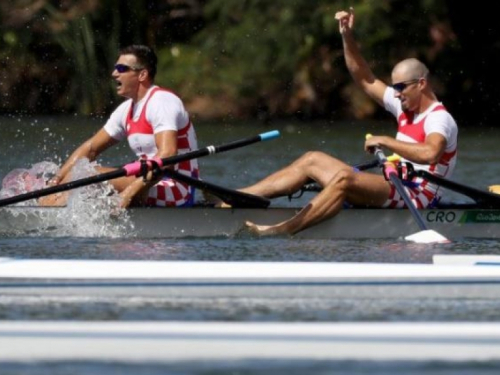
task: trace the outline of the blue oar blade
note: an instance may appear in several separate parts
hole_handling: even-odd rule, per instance
[[[280,132],[278,130],[274,130],[264,133],[262,133],[259,135],[262,141],[270,140],[276,138],[280,136]]]

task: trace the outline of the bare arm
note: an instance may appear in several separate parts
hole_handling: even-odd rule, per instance
[[[128,207],[136,196],[138,196],[141,203],[144,203],[147,198],[148,190],[161,179],[161,175],[157,179],[153,179],[151,174],[149,174],[146,182],[142,177],[137,178],[131,183],[121,192],[122,202],[122,207]],[[155,156],[160,158],[164,158],[176,155],[177,153],[177,131],[163,131],[155,135],[155,142],[158,150]],[[173,169],[173,166],[169,167]]]
[[[91,161],[95,160],[97,156],[111,146],[117,143],[118,141],[111,137],[104,129],[100,129],[97,133],[78,147],[65,162],[55,177],[50,181],[51,185],[58,184],[62,182],[66,182],[69,178],[69,173],[77,161],[78,159],[87,158]]]
[[[156,134],[155,139],[156,144],[158,150],[155,156],[160,158],[164,158],[173,156],[177,155],[177,131],[166,130]]]
[[[381,105],[383,105],[383,98],[387,85],[375,77],[368,64],[361,53],[358,45],[353,35],[354,15],[353,8],[350,8],[349,12],[343,11],[337,12],[335,17],[339,22],[339,30],[342,37],[344,52],[344,56],[347,67],[356,84],[360,86],[364,92]]]
[[[423,143],[412,143],[396,140],[395,138],[386,136],[373,136],[365,141],[365,150],[368,151],[375,146],[383,147],[404,158],[419,164],[434,164],[438,162],[445,151],[447,143],[446,138],[442,135],[438,133],[429,133]]]

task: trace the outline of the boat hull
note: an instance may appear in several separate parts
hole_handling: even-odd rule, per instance
[[[79,217],[72,212],[66,212],[66,208],[11,207],[0,209],[0,236],[34,235],[39,236],[126,237],[149,238],[216,237],[246,236],[245,224],[247,220],[260,224],[274,224],[288,219],[297,213],[301,208],[236,209],[204,207],[182,208],[136,208],[127,210],[125,214],[115,216],[105,213],[100,215],[97,220]],[[346,209],[337,216],[296,234],[295,238],[318,239],[356,239],[401,238],[420,231],[409,211],[404,209]],[[426,225],[449,238],[500,238],[500,210],[491,210],[468,208],[453,207],[436,209],[421,210]],[[94,228],[85,229],[85,225],[94,222]]]

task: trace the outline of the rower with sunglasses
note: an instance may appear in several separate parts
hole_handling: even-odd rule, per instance
[[[364,146],[366,151],[372,152],[377,148],[383,148],[400,156],[403,176],[409,161],[415,170],[423,169],[440,176],[449,178],[453,171],[457,157],[457,126],[453,118],[435,95],[429,81],[429,72],[425,65],[417,59],[412,58],[401,61],[393,68],[391,77],[393,84],[388,86],[374,75],[366,61],[362,56],[353,35],[354,15],[352,8],[348,11],[337,12],[335,16],[339,23],[339,29],[343,42],[344,55],[347,67],[355,82],[373,99],[396,117],[398,123],[397,136],[374,135],[367,139]],[[322,152],[309,152],[289,165],[251,186],[241,189],[241,191],[270,198],[293,194],[312,179],[324,188],[307,205],[292,218],[273,225],[261,225],[247,221],[247,227],[253,232],[260,235],[294,234],[335,215],[347,204],[357,206],[403,208],[405,203],[388,176],[356,170],[344,162]],[[405,189],[416,208],[430,207],[438,202],[440,195],[439,186],[417,178],[405,181]]]
[[[127,98],[110,116],[104,127],[75,150],[56,174],[49,182],[51,186],[71,181],[71,170],[79,159],[86,158],[92,161],[105,150],[123,140],[127,139],[130,147],[139,159],[165,158],[192,151],[198,148],[195,130],[180,98],[170,91],[159,87],[154,84],[157,67],[157,56],[151,48],[143,45],[132,45],[121,50],[112,74],[116,84],[118,95]],[[150,172],[147,176],[139,177],[131,176],[114,179],[109,181],[121,196],[121,206],[191,206],[194,200],[194,189],[187,185],[157,173],[153,175]],[[199,173],[197,160],[193,159],[173,166],[178,172],[197,178]],[[43,205],[65,205],[68,193],[61,193],[40,198],[39,203]],[[100,173],[111,172],[114,168],[97,166],[96,170]]]

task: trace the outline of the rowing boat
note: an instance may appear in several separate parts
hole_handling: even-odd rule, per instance
[[[202,206],[189,208],[132,208],[114,216],[105,210],[99,210],[89,207],[89,212],[84,212],[80,209],[76,212],[70,208],[13,206],[0,208],[0,236],[68,236],[101,237],[168,238],[235,236],[245,236],[245,221],[249,220],[261,224],[273,224],[288,219],[299,211],[300,207],[244,208],[218,208]],[[375,209],[353,208],[344,210],[335,217],[296,234],[295,238],[316,239],[350,239],[401,238],[419,229],[409,211],[404,209]],[[468,205],[450,205],[437,209],[420,210],[427,226],[451,239],[464,238],[500,238],[500,209],[482,209]]]
[[[418,298],[464,299],[476,298],[497,300],[500,296],[500,257],[486,259],[476,256],[475,264],[469,260],[461,265],[447,264],[448,260],[440,258],[433,264],[364,263],[346,262],[250,262],[194,261],[78,260],[0,258],[0,295],[13,297],[34,296],[41,298],[49,296],[85,296],[90,298],[98,296],[142,297],[149,296],[160,296],[164,298],[315,298],[399,299]],[[482,260],[495,265],[481,266]]]
[[[301,368],[307,373],[309,368],[299,361],[316,361],[311,366],[315,374],[320,361],[369,361],[367,372],[373,369],[375,361],[393,361],[389,367],[392,371],[398,363],[402,372],[410,365],[413,370],[416,362],[443,361],[446,368],[458,362],[453,368],[472,368],[462,362],[471,361],[489,370],[493,368],[500,358],[500,324],[496,322],[307,322],[185,322],[134,321],[122,322],[99,321],[2,321],[0,325],[0,362],[14,363],[19,362],[42,365],[49,363],[53,369],[58,360],[66,363],[91,361],[93,370],[101,364],[115,363],[174,363],[178,369],[181,364],[195,370],[208,363],[211,370],[222,368],[221,373],[227,373],[227,368],[248,366],[260,373],[264,364],[274,372],[284,366],[291,369]],[[430,367],[426,364],[421,371],[426,373]],[[333,364],[329,362],[326,366],[330,370]]]

